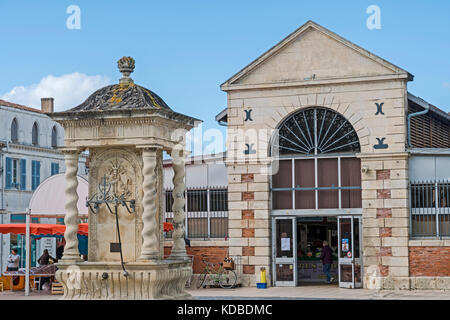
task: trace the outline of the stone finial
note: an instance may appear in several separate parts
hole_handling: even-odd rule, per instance
[[[122,74],[123,76],[119,81],[119,83],[129,83],[134,81],[128,76],[134,71],[135,65],[135,60],[131,57],[125,57],[125,56],[120,59],[119,59],[117,63],[119,70]]]

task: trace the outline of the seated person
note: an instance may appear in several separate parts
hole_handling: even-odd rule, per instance
[[[43,252],[43,253],[39,259],[38,258],[38,263],[41,265],[48,265],[51,258],[54,262],[56,259],[50,256],[47,249],[46,248]]]
[[[50,259],[54,261],[56,261],[56,259],[50,256],[47,249],[45,249],[43,253],[37,262],[42,266],[43,265],[48,265],[50,261]],[[43,277],[40,282],[40,289],[42,289],[42,285],[45,283],[50,281],[50,278],[48,277]]]

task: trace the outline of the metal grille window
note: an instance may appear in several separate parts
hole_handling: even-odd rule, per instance
[[[227,189],[224,187],[216,187],[214,188],[207,188],[187,189],[185,193],[185,206],[186,212],[185,231],[188,238],[206,239],[213,238],[225,238],[228,234],[228,208]],[[172,222],[173,218],[172,207],[173,203],[172,190],[165,190],[165,222]],[[171,238],[172,232],[166,232],[166,238]]]
[[[353,155],[360,151],[360,143],[356,132],[351,123],[338,113],[330,109],[319,107],[299,111],[289,117],[278,127],[278,131],[271,141],[271,154],[275,157],[279,155],[279,170],[272,178],[272,204],[274,210],[289,209],[293,210],[361,208],[361,185],[360,160]]]
[[[328,157],[320,156],[313,158],[296,158],[284,160],[279,160],[279,168],[277,173],[272,176],[272,208],[275,210],[292,209],[290,210],[325,209],[335,209],[362,208],[361,187],[360,159],[349,156]]]
[[[272,143],[272,154],[288,155],[293,154],[313,154],[326,153],[349,152],[360,152],[360,147],[359,140],[356,132],[351,124],[343,116],[332,110],[324,108],[313,108],[298,112],[293,115],[284,121],[279,128],[278,134],[274,137],[278,144]]]
[[[413,238],[435,238],[450,237],[450,181],[412,181],[409,186],[410,194],[410,217],[411,224],[410,233]]]

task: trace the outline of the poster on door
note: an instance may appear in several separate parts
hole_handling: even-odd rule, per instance
[[[284,251],[290,251],[290,238],[281,238],[281,250]]]
[[[349,239],[347,238],[342,238],[341,244],[342,242],[341,247],[343,252],[347,252],[350,251],[349,248]]]

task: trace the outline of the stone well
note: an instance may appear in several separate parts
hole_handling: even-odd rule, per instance
[[[82,104],[65,112],[49,113],[50,117],[61,124],[65,131],[65,145],[61,150],[65,154],[66,174],[66,199],[65,234],[66,244],[63,258],[58,263],[57,279],[64,287],[64,299],[184,299],[189,297],[184,288],[185,283],[192,273],[190,262],[186,254],[184,236],[184,186],[185,133],[194,127],[196,119],[172,111],[160,97],[151,91],[134,83],[129,76],[134,69],[134,60],[128,56],[118,60],[118,66],[123,75],[118,84],[110,85],[96,91]],[[89,170],[89,237],[88,260],[83,262],[78,251],[77,228],[77,177],[79,152],[89,151],[90,163]],[[174,215],[173,248],[170,256],[164,260],[163,209],[163,179],[162,164],[163,150],[172,156],[173,162],[174,201],[173,208]]]

